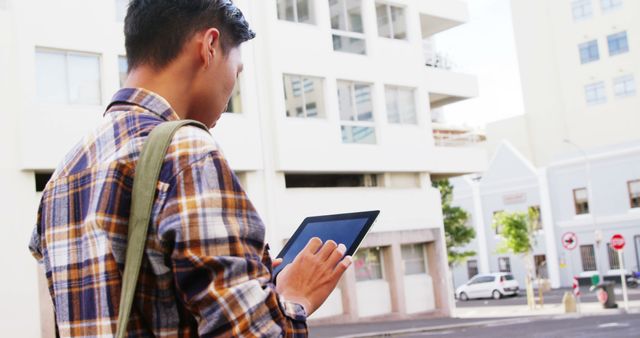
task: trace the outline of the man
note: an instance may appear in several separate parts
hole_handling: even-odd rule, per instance
[[[150,131],[161,122],[186,118],[197,120],[212,128],[225,108],[242,67],[239,45],[255,36],[242,14],[229,0],[132,0],[125,21],[125,40],[130,72],[125,88],[116,93],[105,114],[106,122],[77,145],[60,164],[44,191],[30,247],[36,257],[43,262],[55,310],[57,330],[62,337],[108,337],[114,335],[118,316],[133,176],[140,151]],[[278,275],[277,286],[270,282],[272,265],[264,241],[265,231],[263,223],[210,135],[195,127],[185,127],[176,132],[163,163],[152,211],[152,217],[130,322],[127,329],[129,337],[184,337],[205,336],[228,337],[302,337],[307,335],[306,318],[323,303],[351,262],[351,257],[344,257],[345,247],[330,241],[311,240],[303,252]]]

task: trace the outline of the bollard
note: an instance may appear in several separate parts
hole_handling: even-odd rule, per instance
[[[563,306],[564,304],[565,313],[574,313],[577,311],[576,304],[576,300],[572,293],[570,292],[565,292],[562,300]]]

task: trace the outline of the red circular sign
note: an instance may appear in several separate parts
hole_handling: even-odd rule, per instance
[[[608,293],[604,290],[603,289],[599,289],[597,292],[597,297],[601,304],[605,304],[607,302],[608,298]]]
[[[623,249],[625,245],[625,241],[623,236],[619,234],[615,234],[614,237],[613,235],[610,242],[612,247],[616,250],[621,250]]]
[[[578,244],[578,240],[576,234],[573,232],[567,232],[562,235],[562,244],[564,248],[568,250],[572,250],[576,248]]]

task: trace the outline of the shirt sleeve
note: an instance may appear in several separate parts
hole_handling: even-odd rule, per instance
[[[295,310],[294,306],[280,299],[271,280],[270,268],[263,264],[265,230],[261,220],[226,161],[218,151],[212,151],[204,157],[192,163],[171,179],[166,201],[159,216],[158,233],[165,246],[170,250],[170,264],[173,271],[178,297],[197,320],[199,336],[270,337],[307,337],[306,315]]]

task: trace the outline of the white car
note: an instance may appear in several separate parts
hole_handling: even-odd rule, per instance
[[[464,301],[475,298],[488,298],[499,299],[504,296],[513,295],[517,295],[519,291],[519,285],[518,281],[514,279],[512,274],[507,273],[491,273],[493,274],[477,275],[465,284],[457,288],[455,294],[457,299]]]

